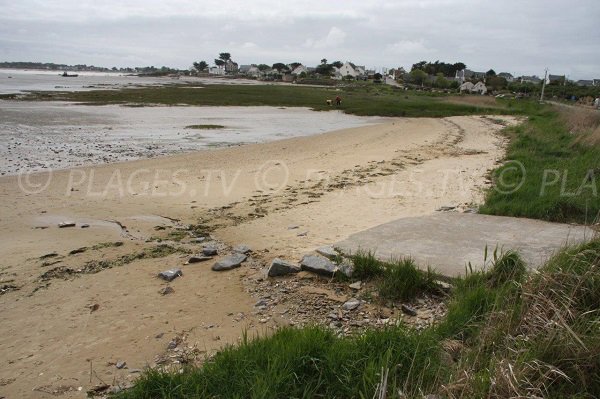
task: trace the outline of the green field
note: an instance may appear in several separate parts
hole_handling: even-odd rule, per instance
[[[102,90],[82,92],[34,92],[23,99],[74,101],[92,105],[121,104],[133,106],[156,105],[243,106],[306,107],[319,111],[338,109],[355,115],[376,116],[441,117],[452,115],[493,114],[512,111],[481,105],[463,104],[448,102],[445,96],[418,92],[408,92],[388,86],[360,85],[344,87],[315,87],[268,85],[209,85],[194,89],[195,86],[178,85],[173,86],[112,90]],[[342,97],[342,105],[338,107],[325,104],[327,99],[335,100],[336,96]]]

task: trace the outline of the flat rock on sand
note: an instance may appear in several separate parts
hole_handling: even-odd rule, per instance
[[[301,269],[322,275],[327,276],[332,276],[337,269],[336,265],[328,259],[321,256],[313,255],[307,255],[302,258],[301,264]]]
[[[235,253],[215,263],[212,267],[212,271],[223,271],[228,270],[239,267],[247,258],[245,254]]]
[[[426,216],[403,218],[355,234],[335,245],[345,252],[354,253],[358,250],[372,250],[379,259],[385,260],[402,257],[412,257],[420,267],[430,266],[436,271],[449,277],[464,274],[466,265],[470,262],[474,268],[483,268],[485,247],[491,253],[496,247],[503,251],[517,250],[530,267],[539,267],[554,253],[567,244],[574,244],[592,238],[594,232],[586,227],[545,222],[536,220],[465,213],[443,213]]]

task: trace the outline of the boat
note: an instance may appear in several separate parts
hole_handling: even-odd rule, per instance
[[[66,77],[78,77],[78,74],[68,74],[65,70],[62,75],[59,76]]]

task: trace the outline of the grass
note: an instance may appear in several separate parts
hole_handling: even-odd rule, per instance
[[[339,337],[324,328],[314,327],[300,329],[284,328],[267,337],[249,339],[246,335],[239,345],[227,347],[199,367],[187,366],[181,370],[147,370],[133,388],[120,394],[118,398],[314,398],[371,398],[381,394],[381,386],[389,398],[421,398],[431,393],[450,398],[502,398],[506,397],[593,398],[600,394],[600,239],[587,244],[565,249],[553,258],[536,274],[524,274],[524,265],[517,254],[509,252],[496,256],[487,271],[473,272],[455,281],[447,316],[438,324],[420,332],[401,326],[375,331],[352,337]],[[374,271],[373,260],[369,258],[369,269]]]
[[[419,269],[413,259],[407,258],[387,262],[383,262],[377,259],[373,252],[359,252],[351,257],[354,267],[352,275],[353,279],[365,281],[374,280],[380,297],[385,300],[400,301],[408,301],[424,293],[438,293],[440,290],[436,282],[439,276],[429,269],[425,272]]]
[[[226,127],[222,125],[212,124],[196,124],[194,125],[189,125],[184,128],[188,129],[191,129],[208,130],[222,129]]]
[[[530,116],[527,122],[505,130],[510,140],[505,164],[492,173],[496,185],[488,191],[484,205],[479,208],[481,213],[497,215],[525,217],[560,222],[591,223],[600,216],[600,146],[594,144],[593,140],[597,134],[597,125],[589,127],[589,132],[578,132],[576,122],[579,118],[569,121],[557,110],[547,106],[526,110]],[[587,122],[582,126],[590,126]]]
[[[97,90],[82,92],[34,92],[22,98],[26,100],[50,100],[73,101],[91,105],[119,104],[156,105],[237,106],[307,107],[319,111],[325,111],[337,109],[350,114],[372,116],[441,117],[457,115],[513,113],[503,103],[492,107],[487,103],[460,103],[449,101],[448,97],[426,93],[407,92],[385,85],[370,86],[354,85],[343,87],[313,87],[270,85],[206,85],[203,90],[190,90],[183,86],[132,88],[117,90]],[[334,98],[339,95],[343,100],[341,107],[328,106],[325,100]]]

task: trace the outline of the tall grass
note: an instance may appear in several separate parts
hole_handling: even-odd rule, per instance
[[[600,147],[583,144],[576,134],[571,133],[564,119],[554,110],[549,107],[536,109],[525,124],[507,129],[506,133],[511,140],[506,157],[507,163],[494,171],[493,176],[496,183],[487,193],[485,204],[480,209],[480,213],[499,215],[525,217],[560,222],[590,223],[600,216]]]
[[[431,270],[423,271],[418,268],[413,259],[406,258],[384,262],[376,258],[374,252],[364,252],[360,251],[351,257],[354,266],[352,278],[365,281],[374,280],[380,297],[386,300],[393,300],[408,301],[419,295],[426,293],[437,293],[441,290],[436,282],[439,276]]]

